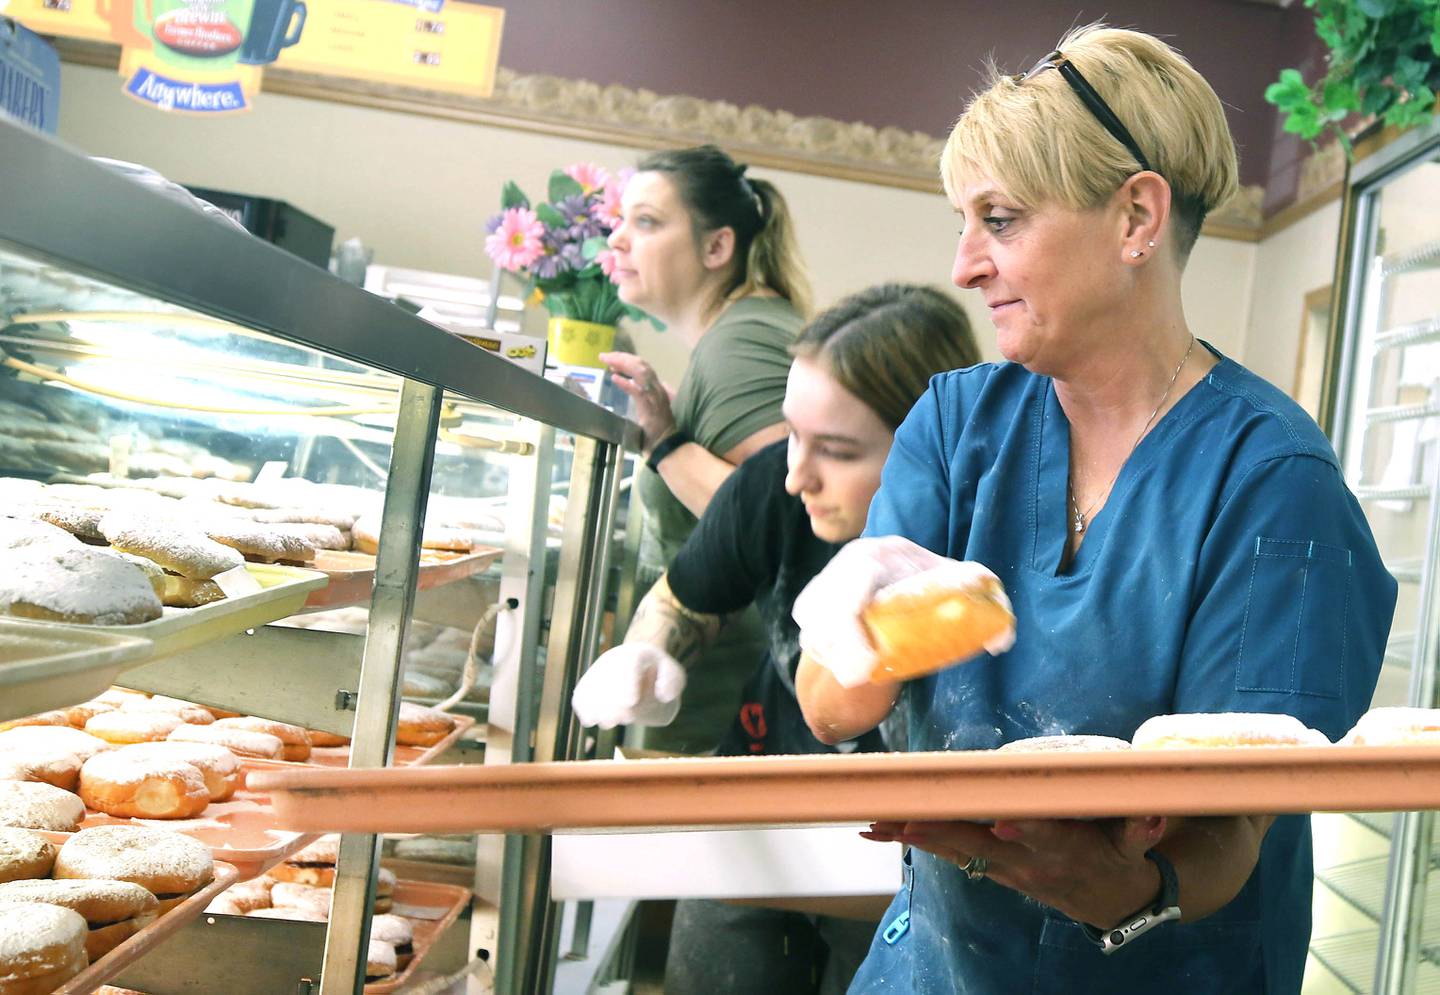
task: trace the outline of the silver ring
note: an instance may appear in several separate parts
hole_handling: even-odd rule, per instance
[[[989,863],[988,859],[982,856],[973,856],[961,869],[970,880],[979,880],[984,878],[989,867]]]

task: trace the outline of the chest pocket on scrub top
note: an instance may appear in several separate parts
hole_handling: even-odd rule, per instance
[[[1341,694],[1347,651],[1348,610],[1353,558],[1349,550],[1310,541],[1257,537],[1244,612],[1236,680],[1236,690],[1307,694],[1335,698]]]

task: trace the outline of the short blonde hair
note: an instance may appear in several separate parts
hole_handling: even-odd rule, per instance
[[[1154,169],[1171,185],[1174,244],[1182,262],[1193,246],[1205,216],[1239,189],[1235,147],[1220,102],[1212,88],[1178,52],[1151,35],[1094,24],[1073,30],[1060,42],[1059,50],[1097,90],[1132,135]],[[1140,168],[1133,155],[1100,124],[1057,70],[1044,71],[1021,84],[992,66],[989,86],[972,99],[949,136],[942,156],[941,173],[947,195],[955,203],[964,184],[981,177],[992,179],[1024,206],[1057,203],[1078,210],[1099,206]]]

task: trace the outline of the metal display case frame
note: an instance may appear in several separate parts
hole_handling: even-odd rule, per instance
[[[1320,418],[1345,466],[1361,454],[1367,425],[1436,416],[1430,404],[1377,408],[1364,393],[1373,381],[1373,364],[1397,350],[1440,340],[1440,312],[1425,327],[1383,328],[1390,280],[1419,266],[1440,267],[1440,241],[1432,240],[1420,248],[1396,253],[1382,246],[1379,196],[1389,184],[1416,167],[1440,158],[1440,121],[1406,134],[1350,169],[1342,211],[1331,330]],[[1433,989],[1436,962],[1423,937],[1429,870],[1436,865],[1433,812],[1403,812],[1386,821],[1370,816],[1353,817],[1389,839],[1389,861],[1361,861],[1337,871],[1363,880],[1326,881],[1327,886],[1380,926],[1372,960],[1358,934],[1338,938],[1332,971],[1353,990],[1398,995]],[[1416,617],[1413,634],[1392,634],[1384,665],[1408,669],[1407,704],[1428,708],[1440,703],[1440,475],[1409,488],[1356,487],[1361,503],[1389,500],[1427,501],[1424,546],[1386,564],[1399,581],[1415,590]],[[1342,962],[1350,964],[1355,978],[1345,978]],[[1363,976],[1368,965],[1373,965],[1373,979]]]
[[[385,766],[393,752],[401,677],[401,656],[415,601],[416,575],[442,401],[447,391],[525,418],[537,470],[533,479],[512,479],[500,595],[519,603],[512,654],[519,669],[515,736],[506,749],[487,750],[487,763],[576,757],[580,738],[567,701],[580,661],[592,658],[598,640],[612,558],[622,452],[639,448],[637,426],[268,244],[111,171],[61,143],[0,117],[0,245],[47,264],[395,375],[401,382],[367,635],[362,638],[270,627],[254,632],[244,652],[213,652],[206,659],[244,658],[244,665],[217,666],[215,696],[265,715],[353,736],[351,766]],[[282,923],[237,921],[185,929],[166,947],[167,970],[180,980],[169,990],[204,991],[207,944],[226,943],[225,963],[291,980],[285,990],[360,993],[364,985],[364,959],[379,853],[376,836],[344,836],[319,979],[295,978],[307,960]],[[552,968],[555,922],[546,876],[548,839],[511,836],[492,864],[477,859],[477,897],[496,891],[497,907],[475,912],[471,940],[495,937],[492,960],[500,993],[533,991]],[[536,644],[542,617],[550,466],[557,432],[574,438],[571,481],[542,675]],[[283,667],[303,657],[311,693],[299,696],[268,690]],[[146,689],[174,694],[175,682],[157,670]],[[185,661],[170,658],[166,673],[185,672]]]

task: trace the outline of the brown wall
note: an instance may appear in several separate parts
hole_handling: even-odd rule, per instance
[[[981,78],[985,59],[992,53],[1005,71],[1022,71],[1049,51],[1069,26],[1097,19],[1158,34],[1180,49],[1211,82],[1227,108],[1240,152],[1242,177],[1245,183],[1267,183],[1277,118],[1262,93],[1284,65],[1297,64],[1311,31],[1311,12],[1298,3],[1287,9],[1243,0],[1110,0],[1103,4],[1074,4],[1040,0],[993,2],[941,0],[491,0],[507,8],[500,63],[520,73],[541,73],[795,112],[943,134]]]

